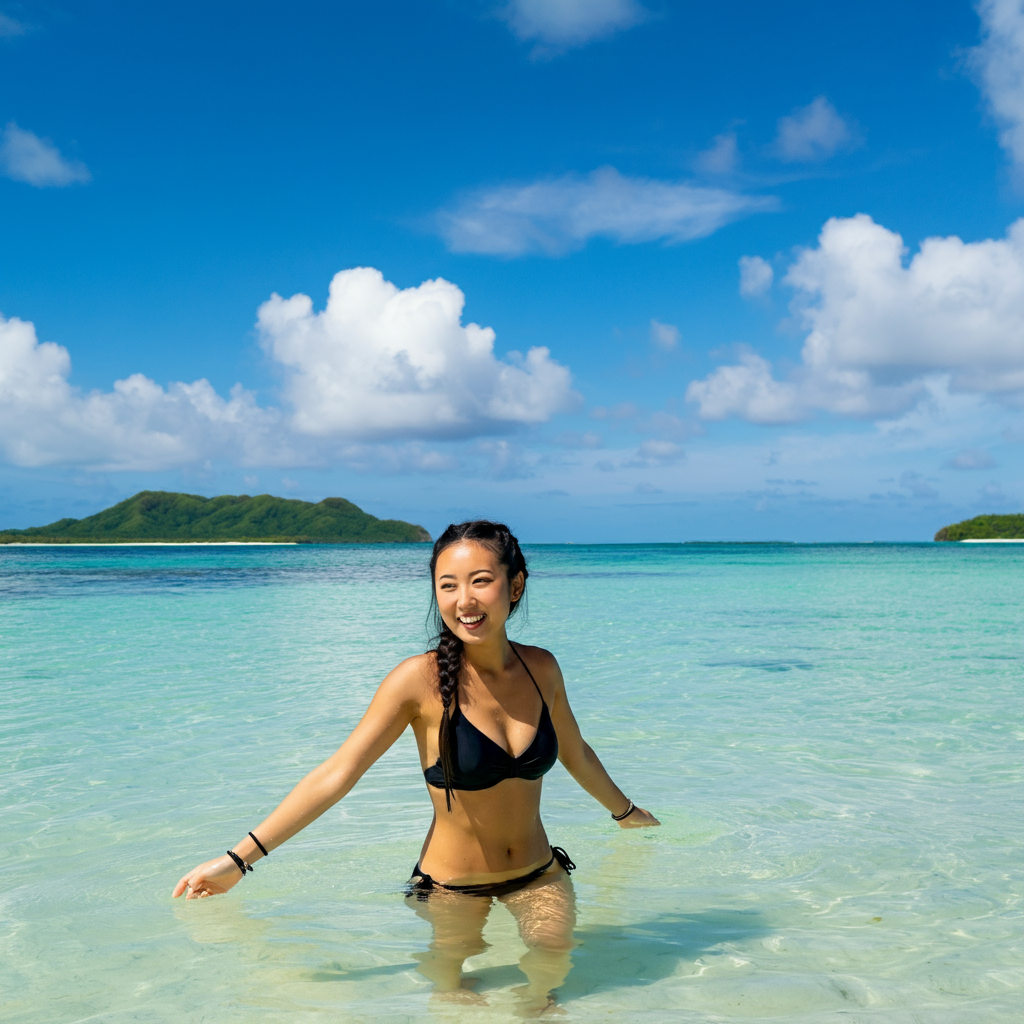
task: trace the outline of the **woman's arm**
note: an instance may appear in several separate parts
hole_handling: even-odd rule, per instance
[[[275,849],[315,820],[347,794],[373,763],[389,749],[419,712],[419,696],[422,691],[423,671],[421,658],[412,658],[401,664],[382,682],[361,721],[337,751],[300,781],[275,810],[253,830],[266,851]],[[191,899],[225,892],[241,879],[242,873],[230,856],[226,854],[198,866],[179,880],[172,894],[175,898],[183,893]],[[251,864],[263,856],[255,842],[248,835],[232,849],[240,859]]]
[[[534,649],[537,655],[544,655],[544,674],[555,683],[555,696],[550,711],[558,740],[560,761],[580,786],[613,815],[622,814],[628,807],[631,801],[614,783],[595,752],[583,738],[568,701],[562,675],[556,660],[549,652]],[[624,828],[651,826],[661,824],[654,816],[639,806],[617,823]]]

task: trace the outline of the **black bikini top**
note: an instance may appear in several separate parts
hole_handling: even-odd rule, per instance
[[[542,699],[542,709],[534,738],[528,747],[517,757],[513,757],[502,747],[475,727],[462,713],[457,701],[451,720],[454,736],[452,788],[456,790],[476,791],[490,788],[509,778],[538,779],[548,772],[557,759],[558,749],[557,736],[546,704],[533,676],[523,659],[512,647]],[[440,758],[423,772],[427,783],[435,788],[444,789],[444,775]]]

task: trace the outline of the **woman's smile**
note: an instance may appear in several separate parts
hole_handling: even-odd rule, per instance
[[[486,617],[485,613],[472,616],[458,616],[458,620],[461,625],[467,629],[474,630],[481,626]]]

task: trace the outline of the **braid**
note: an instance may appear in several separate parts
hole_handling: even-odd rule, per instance
[[[435,653],[438,673],[438,684],[443,710],[438,737],[439,755],[444,779],[447,808],[451,812],[452,780],[454,773],[452,750],[454,739],[451,718],[451,706],[458,703],[458,687],[462,666],[463,642],[446,626],[442,626]]]
[[[432,587],[432,609],[436,643],[435,652],[438,675],[438,690],[443,709],[438,736],[439,759],[444,779],[447,810],[451,811],[454,773],[457,759],[457,752],[452,721],[452,705],[458,705],[458,690],[463,664],[463,643],[444,623],[437,608],[436,593]],[[526,562],[517,539],[504,524],[481,520],[450,525],[435,543],[430,564],[432,584],[439,555],[449,546],[460,541],[475,541],[484,544],[493,550],[506,571],[509,582],[522,573],[524,589],[519,598],[511,602],[510,615],[516,611],[525,595],[525,581],[528,575]]]

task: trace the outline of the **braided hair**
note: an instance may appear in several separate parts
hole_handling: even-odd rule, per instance
[[[438,675],[438,688],[443,710],[438,736],[439,758],[444,779],[447,808],[451,811],[455,740],[452,724],[452,703],[458,704],[458,692],[463,663],[463,642],[443,621],[437,603],[435,581],[436,566],[440,554],[451,545],[464,541],[473,541],[490,548],[506,571],[509,583],[521,572],[524,582],[524,589],[520,596],[511,602],[509,615],[513,615],[525,596],[525,581],[528,575],[526,562],[517,539],[504,524],[483,520],[476,520],[449,525],[434,544],[430,565],[432,588],[431,607],[436,645],[434,649]]]

